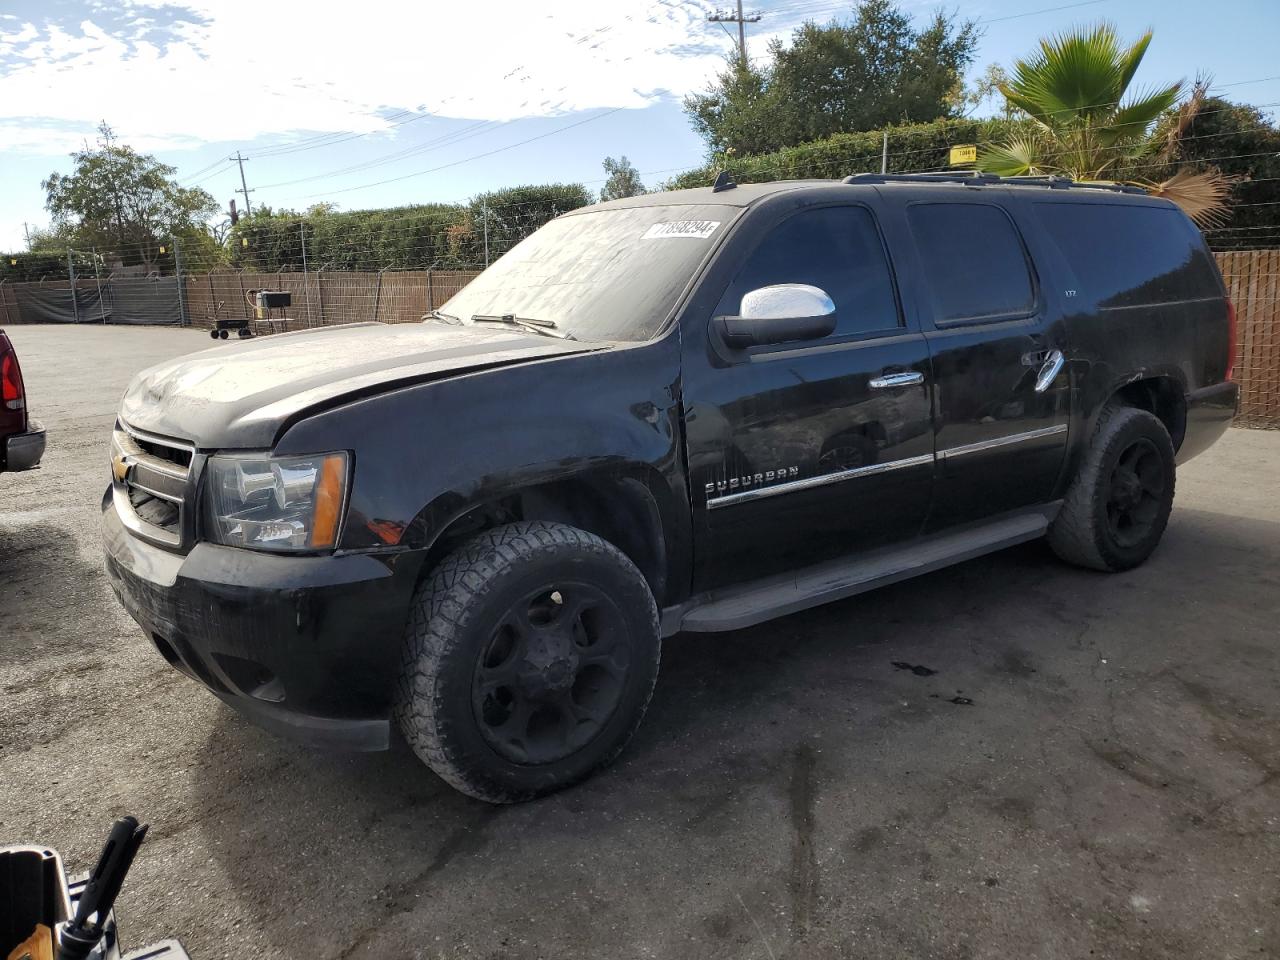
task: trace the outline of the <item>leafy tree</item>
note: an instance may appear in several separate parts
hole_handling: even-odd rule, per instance
[[[42,184],[55,233],[78,246],[111,250],[127,264],[156,263],[160,243],[172,236],[193,238],[206,233],[203,222],[218,209],[214,199],[204,190],[182,187],[172,178],[177,170],[118,142],[111,128],[104,122],[100,125],[98,142],[73,153],[74,170],[71,174],[52,173]]]
[[[1002,95],[1000,89],[1002,85],[1008,83],[1009,78],[1002,66],[997,63],[992,63],[987,65],[971,86],[961,88],[957,100],[957,104],[964,116],[974,116],[984,104],[994,99],[1002,100],[1001,115],[1007,120],[1013,119],[1018,112]]]
[[[1223,175],[1233,178],[1227,210],[1228,218],[1222,229],[1208,234],[1214,248],[1275,247],[1276,210],[1280,210],[1280,128],[1269,114],[1254,106],[1232,102],[1220,97],[1206,96],[1193,116],[1183,123],[1180,111],[1171,111],[1157,126],[1154,137],[1166,143],[1174,141],[1167,166],[1155,171],[1156,176],[1171,177],[1180,169],[1198,172],[1220,171]]]
[[[617,162],[611,157],[606,157],[602,163],[608,178],[600,193],[601,202],[644,194],[646,190],[635,167],[628,160],[624,154]]]
[[[889,0],[868,0],[858,5],[852,22],[834,20],[823,26],[809,20],[793,32],[789,45],[776,40],[771,44],[765,66],[757,67],[735,55],[706,92],[689,96],[683,101],[686,113],[713,153],[755,154],[848,132],[876,129],[890,124],[924,122],[961,113],[962,72],[974,59],[979,33],[975,21],[959,21],[939,11],[922,30],[915,29],[909,16]]]
[[[684,110],[696,132],[704,139],[712,155],[728,152],[757,153],[775,149],[778,145],[775,133],[768,128],[767,105],[769,98],[766,71],[736,56],[728,59],[706,93],[687,95],[683,102]]]
[[[1182,80],[1136,96],[1127,91],[1153,37],[1150,29],[1130,46],[1124,46],[1114,26],[1106,22],[1041,40],[1039,51],[1029,58],[1016,61],[1012,78],[999,86],[1008,103],[1034,121],[1031,131],[980,150],[977,168],[1002,175],[1063,174],[1082,181],[1128,180],[1179,203],[1199,224],[1210,224],[1221,217],[1230,181],[1216,171],[1179,171],[1160,183],[1143,174],[1169,159],[1181,134],[1200,109],[1206,92],[1200,83],[1178,113],[1178,129],[1163,137],[1154,134],[1156,123],[1181,100],[1184,89]]]

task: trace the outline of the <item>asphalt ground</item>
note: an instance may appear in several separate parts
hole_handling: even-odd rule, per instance
[[[1112,577],[1065,567],[1036,543],[740,633],[671,638],[648,720],[618,764],[581,787],[532,804],[496,809],[455,794],[400,746],[385,755],[337,755],[306,751],[258,730],[163,663],[111,596],[101,569],[98,504],[108,478],[106,445],[115,407],[129,376],[152,363],[208,345],[206,334],[185,330],[12,327],[35,413],[50,429],[44,468],[0,479],[0,843],[47,843],[80,870],[90,866],[112,817],[131,811],[155,825],[118,905],[127,946],[176,934],[194,957],[748,958],[1280,958],[1280,434],[1238,430],[1180,471],[1174,515],[1158,553],[1141,569]]]

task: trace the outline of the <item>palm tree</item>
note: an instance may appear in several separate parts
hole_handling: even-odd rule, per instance
[[[1032,124],[1030,132],[982,149],[977,160],[978,169],[1006,176],[1057,174],[1081,181],[1132,182],[1176,202],[1202,227],[1225,220],[1225,199],[1232,181],[1216,170],[1195,173],[1180,171],[1161,183],[1136,175],[1139,171],[1168,164],[1176,152],[1178,136],[1192,120],[1207,92],[1207,85],[1197,82],[1178,113],[1176,121],[1162,137],[1154,134],[1156,123],[1183,98],[1184,82],[1125,97],[1153,36],[1150,30],[1126,48],[1113,25],[1102,23],[1042,40],[1039,51],[1028,59],[1016,60],[1012,78],[998,86],[1009,105],[1025,114]]]

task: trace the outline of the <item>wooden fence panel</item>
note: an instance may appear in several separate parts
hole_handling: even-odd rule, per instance
[[[419,322],[432,307],[429,298],[429,277],[427,272],[406,272],[384,273],[375,319],[385,322],[400,323]]]
[[[1217,253],[1217,258],[1232,301],[1237,311],[1237,360],[1235,376],[1241,391],[1236,425],[1280,429],[1280,250],[1246,250]]]
[[[444,303],[478,275],[478,271],[413,271],[297,273],[255,273],[226,271],[188,275],[183,288],[187,319],[195,326],[211,327],[216,319],[253,316],[248,297],[257,290],[283,290],[292,293],[292,306],[282,312],[284,317],[262,329],[287,330],[374,320],[397,323],[417,322],[423,315]],[[1223,251],[1216,255],[1237,313],[1237,355],[1236,378],[1242,388],[1237,424],[1280,429],[1280,250]],[[4,283],[0,285],[0,324],[22,324],[16,292],[20,284]],[[79,287],[88,290],[94,282],[81,280]]]

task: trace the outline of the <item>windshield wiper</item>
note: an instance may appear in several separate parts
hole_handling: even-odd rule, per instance
[[[553,332],[557,326],[554,321],[538,319],[517,317],[513,314],[491,315],[473,314],[470,319],[474,323],[486,322],[499,323],[514,326],[547,336],[560,339],[571,340],[577,340],[572,334],[567,332]]]
[[[451,314],[445,313],[437,309],[432,309],[426,316],[432,319],[453,325],[462,325],[462,321],[457,317]]]

